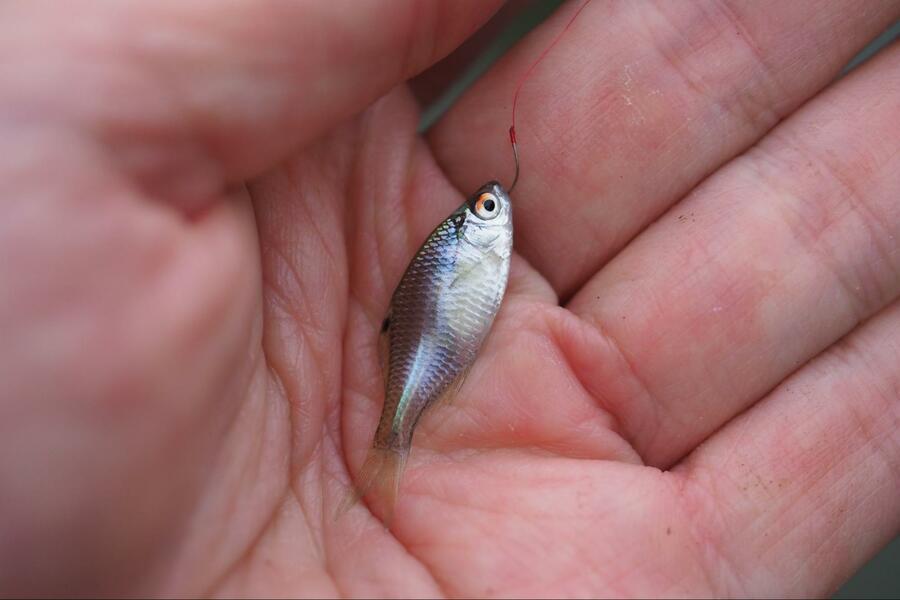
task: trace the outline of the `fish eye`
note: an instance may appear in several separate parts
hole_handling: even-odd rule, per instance
[[[474,207],[474,211],[477,216],[484,220],[489,220],[495,218],[499,212],[499,202],[495,195],[486,191],[480,195],[476,201]]]

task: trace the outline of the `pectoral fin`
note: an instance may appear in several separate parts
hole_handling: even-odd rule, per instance
[[[451,282],[449,287],[452,288],[464,282],[476,273],[478,268],[491,263],[496,263],[503,260],[501,256],[495,252],[491,251],[484,258],[484,259],[473,264],[459,273]]]

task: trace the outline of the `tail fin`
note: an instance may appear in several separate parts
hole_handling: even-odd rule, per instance
[[[386,528],[390,528],[399,491],[400,484],[408,453],[403,451],[387,449],[371,448],[368,453],[367,457],[359,473],[355,487],[340,505],[337,514],[337,519],[341,516],[374,489],[385,510],[383,522]]]

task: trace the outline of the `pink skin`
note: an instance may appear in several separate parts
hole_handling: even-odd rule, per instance
[[[382,528],[378,498],[333,518],[370,444],[382,397],[374,343],[390,294],[411,255],[429,230],[481,182],[512,173],[506,134],[511,89],[575,6],[566,6],[491,70],[425,140],[415,135],[419,108],[404,82],[459,46],[497,7],[496,2],[316,3],[5,3],[0,10],[0,186],[6,206],[0,224],[0,584],[5,594],[127,594],[295,596],[826,595],[900,529],[900,251],[900,49],[894,49],[823,92],[842,64],[900,13],[897,3],[691,3],[590,5],[523,90],[517,128],[524,169],[515,195],[517,242],[509,294],[491,336],[459,397],[425,416],[416,437],[392,531]],[[440,63],[421,82],[441,82]]]

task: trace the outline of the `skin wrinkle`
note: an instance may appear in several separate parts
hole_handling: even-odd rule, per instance
[[[694,73],[683,63],[699,50],[692,48],[685,58],[679,51],[669,51],[659,43],[650,44],[660,56],[681,79],[692,93],[698,97],[712,101],[715,106],[744,123],[748,131],[763,133],[770,130],[784,115],[776,110],[777,103],[771,100],[781,97],[788,97],[778,85],[771,69],[763,58],[743,25],[739,23],[733,10],[724,6],[722,0],[716,0],[718,19],[723,19],[737,31],[736,41],[748,49],[757,67],[753,73],[763,76],[758,80],[752,80],[742,87],[737,88],[736,93],[724,98],[719,97],[720,91],[705,82],[703,76]],[[666,20],[673,34],[677,35],[685,46],[691,47],[691,40],[684,36],[665,11],[656,6],[656,13]],[[745,106],[749,99],[746,91],[773,88],[776,90],[765,92],[765,101],[756,101],[753,107]],[[725,37],[732,27],[717,27],[718,35]],[[650,32],[649,40],[659,39]],[[694,120],[690,119],[684,126]]]
[[[602,323],[600,318],[598,314],[589,320],[584,319],[585,323],[594,328],[599,335],[608,342],[609,347],[613,349],[628,369],[628,373],[641,391],[646,400],[645,405],[650,407],[653,415],[646,415],[652,424],[654,433],[648,435],[647,446],[652,446],[656,433],[660,428],[660,415],[661,405],[650,391],[647,385],[639,375],[633,362],[624,352],[617,339],[611,335]],[[634,434],[630,435],[623,430],[621,434],[622,438],[634,448]],[[645,422],[642,426],[642,433],[648,430],[648,426]]]
[[[900,461],[891,461],[890,456],[897,454],[895,449],[887,450],[885,442],[890,439],[890,433],[879,433],[875,423],[865,417],[856,406],[851,403],[847,407],[850,416],[857,425],[862,434],[861,438],[875,449],[877,454],[895,475],[895,479],[900,483]],[[855,348],[852,342],[845,340],[839,347],[844,348],[848,354],[853,354],[856,360],[865,365],[868,372],[873,375],[877,375],[881,370],[872,365],[865,349]],[[871,391],[871,396],[875,396],[884,409],[883,411],[874,411],[879,414],[890,415],[892,405],[896,402],[896,398],[891,397],[873,383],[865,388]]]
[[[323,357],[319,353],[315,341],[309,339],[305,330],[296,331],[297,336],[294,341],[297,346],[296,353],[301,356],[300,363],[304,361],[302,355],[306,352],[310,352],[313,364],[322,364]],[[302,394],[297,391],[289,390],[285,397],[289,404],[289,412],[291,416],[291,436],[297,436],[299,424],[294,419],[294,410],[300,411],[301,416],[308,415],[306,407],[307,403],[301,399]],[[270,293],[266,296],[270,301],[274,298],[277,304],[290,314],[291,307],[289,301],[284,299],[283,295],[270,285],[266,285],[264,289]],[[282,384],[285,380],[282,374],[282,368],[278,367],[277,361],[271,359],[270,364],[279,376],[279,380]],[[294,468],[291,465],[291,477],[295,477]],[[306,452],[313,453],[315,446],[306,450]],[[311,398],[315,394],[306,394]],[[298,369],[305,369],[301,364]],[[320,440],[316,440],[317,445]]]
[[[274,519],[279,503],[277,499],[272,503],[271,513],[262,522],[256,535],[251,536],[246,552],[240,554],[231,562],[231,566],[226,566],[223,570],[223,575],[217,578],[212,579],[205,588],[201,597],[209,597],[225,577],[225,574],[230,573],[234,566],[241,563],[244,558],[256,544]],[[234,414],[234,419],[228,431],[223,437],[230,437],[239,424],[239,410]],[[236,496],[229,504],[228,515],[234,515],[239,512],[237,504],[240,497]],[[270,397],[261,397],[260,402],[264,405],[263,420],[267,420],[268,416]],[[254,370],[265,367],[264,358],[261,351],[254,366]],[[255,459],[257,463],[261,460],[263,442],[256,446],[257,450]],[[215,464],[218,458],[224,453],[224,448],[212,459]],[[221,542],[225,536],[217,541]]]
[[[414,560],[417,561],[424,571],[428,574],[431,579],[431,582],[438,591],[439,593],[439,597],[447,598],[463,596],[461,594],[451,593],[447,590],[454,590],[454,586],[447,580],[439,576],[434,568],[415,556],[412,552],[406,550],[407,555]]]
[[[804,567],[812,561],[814,556],[819,558],[820,564],[824,563],[833,566],[835,572],[831,576],[832,581],[822,586],[829,591],[829,595],[837,591],[838,586],[835,582],[837,577],[848,578],[852,575],[853,569],[848,567],[852,562],[855,551],[853,540],[841,539],[838,535],[838,528],[834,528],[825,535],[825,539],[817,540],[815,552],[811,553],[809,557],[802,559]],[[877,493],[877,488],[858,499],[861,504],[866,504],[869,498]],[[842,519],[846,510],[842,505],[838,505],[835,518]],[[818,570],[817,565],[805,570],[814,575]],[[844,552],[839,553],[838,558],[834,557],[835,548],[843,548]],[[836,504],[832,500],[828,504]]]
[[[236,558],[230,567],[225,568],[219,577],[211,583],[201,597],[211,597],[214,591],[221,588],[224,582],[232,576],[239,565],[243,564],[254,552],[259,547],[259,543],[280,514],[280,508],[283,504],[284,500],[273,502],[272,514],[263,522],[257,535],[249,540],[245,551]],[[289,430],[293,436],[294,428],[294,419],[293,402],[290,401],[286,387],[277,362],[269,359],[265,348],[267,335],[266,337],[264,328],[262,338],[260,342],[260,357],[265,357],[265,363],[267,367],[269,384],[277,389],[276,396],[287,405],[285,409],[289,422]],[[287,453],[288,485],[284,491],[285,495],[290,488],[290,476],[294,471],[293,463],[294,459],[294,453],[290,451]],[[269,279],[263,276],[263,297],[270,297],[264,290],[269,289],[279,297],[277,290],[266,284]],[[248,186],[247,193],[252,204],[255,205],[252,193]]]
[[[292,260],[281,249],[279,244],[269,244],[262,251],[268,262],[276,261],[280,268],[269,268],[273,271],[277,271],[274,278],[264,278],[264,289],[274,301],[297,325],[296,329],[303,330],[302,336],[309,340],[306,345],[315,353],[315,362],[322,362],[322,358],[317,352],[317,347],[327,332],[324,325],[317,319],[301,310],[297,306],[310,306],[310,298]],[[285,290],[286,286],[284,281],[286,275],[291,288],[295,294],[300,296],[299,301],[292,301]],[[316,339],[311,339],[306,330],[311,330]]]
[[[323,337],[326,332],[324,323],[320,324],[320,318],[305,318],[305,311],[295,309],[296,300],[292,303],[281,289],[285,286],[279,276],[279,282],[269,281],[266,288],[276,293],[276,298],[282,298],[282,305],[293,319],[299,326],[293,329],[302,337],[306,337],[308,331],[312,330]],[[294,260],[283,251],[278,241],[266,245],[266,250],[274,252],[276,257],[280,258],[280,264],[286,269],[292,283],[291,288],[301,295],[299,306],[307,307],[316,306],[311,300],[296,268]],[[341,268],[344,261],[339,262],[330,247],[328,240],[321,231],[315,219],[307,219],[303,222],[312,225],[312,230],[319,242],[317,247],[324,252],[331,262],[333,271],[342,272],[346,270]],[[314,362],[321,365],[328,364],[320,346],[325,340],[321,339],[309,340],[308,347],[312,352]],[[293,190],[299,189],[292,169],[287,168],[283,171],[287,176]],[[285,272],[283,268],[279,274],[283,276]],[[306,194],[301,194],[301,198],[306,198]]]
[[[820,555],[832,553],[835,547],[842,545],[843,540],[839,537],[840,527],[834,527],[827,530],[826,534],[820,538],[815,540],[813,544],[813,550],[800,559],[800,565],[798,571],[814,574],[821,567],[822,559]],[[841,500],[834,500],[835,494],[831,494],[830,498],[825,499],[819,508],[820,512],[834,512],[838,515],[842,513]],[[842,570],[846,570],[843,566],[848,561],[832,560],[833,567]],[[860,504],[865,504],[866,500],[873,492],[857,499]],[[836,506],[836,510],[830,510]]]
[[[361,158],[367,154],[367,147],[373,143],[369,132],[370,128],[371,116],[367,114],[360,121],[357,137],[360,141],[357,149],[352,155],[349,170],[350,175],[346,188],[347,197],[351,198],[350,204],[358,204],[365,194],[360,190],[365,190],[366,176],[363,170],[364,162]],[[381,236],[377,235],[380,211],[372,209],[370,223],[376,258],[374,266],[377,272],[376,280],[382,281],[382,288],[387,289],[387,278],[383,266],[387,261],[381,242]],[[354,303],[368,320],[370,327],[373,331],[381,325],[381,319],[376,314],[374,306],[361,297],[352,283],[356,279],[351,268],[351,283],[349,287],[350,301],[348,305],[348,315]],[[356,231],[366,229],[359,225],[359,217],[352,219],[346,219],[345,236],[350,242],[347,253],[347,257],[357,257],[359,252]],[[361,211],[352,211],[356,216]],[[409,229],[404,227],[404,233]]]
[[[812,479],[804,484],[805,489],[815,489],[817,483],[828,477],[830,473],[841,470],[840,465],[848,461],[862,450],[861,446],[852,452],[839,455],[835,457],[836,462],[831,462],[827,468],[819,469]],[[840,354],[845,353],[841,349],[847,347],[851,347],[852,338],[843,342],[838,346],[831,348],[825,356],[830,360],[833,357],[838,359]],[[700,481],[697,475],[696,468],[692,468],[689,464],[681,468],[689,468],[687,475],[691,480]],[[783,533],[779,539],[782,542],[789,538]],[[823,369],[827,363],[814,367],[817,369]],[[785,384],[785,392],[794,384]],[[741,439],[735,439],[735,445],[737,446]],[[796,527],[802,526],[802,523],[797,523]],[[716,479],[707,476],[707,480]],[[849,359],[852,367],[853,359]],[[736,451],[735,456],[741,456]],[[784,522],[783,518],[778,522]]]
[[[283,500],[275,503],[270,515],[264,520],[257,534],[250,539],[245,549],[232,561],[230,565],[223,569],[222,573],[211,581],[203,590],[199,597],[206,598],[212,598],[217,590],[220,590],[226,581],[232,577],[240,566],[246,562],[255,552],[259,548],[259,544],[271,527],[277,520]]]
[[[320,551],[324,561],[326,571],[335,583],[342,597],[346,597],[341,586],[337,582],[339,578],[335,574],[331,553],[326,541],[330,527],[329,520],[334,521],[327,504],[327,479],[332,474],[327,474],[324,462],[324,453],[330,450],[332,456],[342,470],[340,477],[341,481],[345,481],[352,486],[353,482],[346,454],[342,431],[343,393],[339,391],[329,404],[330,410],[326,409],[326,416],[322,424],[322,442],[319,446],[321,457],[319,468],[319,485],[323,493],[320,508]],[[346,340],[348,317],[350,309],[349,302],[342,323],[341,340]],[[345,381],[344,372],[344,363],[342,359],[340,369],[340,382]],[[325,446],[330,442],[330,448]]]
[[[321,563],[333,585],[340,590],[323,550],[324,541],[321,536],[322,529],[316,529],[301,496],[294,487],[301,477],[303,472],[311,466],[321,454],[322,437],[317,437],[314,446],[309,449],[309,454],[304,467],[300,468],[296,466],[296,457],[294,452],[289,452],[289,489],[296,502],[302,517],[321,558]],[[302,311],[296,314],[293,308],[294,303],[287,299],[281,291],[282,285],[265,278],[264,284],[270,299],[272,293],[277,300],[278,298],[283,309],[302,325],[298,329],[298,334],[305,337],[307,329],[303,325]],[[267,248],[281,259],[281,264],[286,267],[294,282],[293,286],[299,293],[304,294],[305,286],[301,285],[299,276],[292,261],[282,253],[278,244],[269,244]],[[291,401],[289,395],[285,394],[285,398],[288,404],[291,436],[295,436],[297,432],[295,420],[294,408],[301,405],[299,399]],[[310,352],[314,363],[321,364],[324,358],[319,352],[317,343],[310,341],[305,345]],[[270,369],[274,374],[278,386],[285,391],[284,380],[276,363],[270,360]],[[336,260],[327,247],[326,241],[320,230],[314,225],[313,230],[318,237],[320,245],[336,265]],[[309,302],[304,295],[300,305],[308,306]],[[322,431],[326,432],[328,427],[323,418]],[[248,554],[257,547],[251,544],[248,550]],[[320,536],[312,535],[314,531],[320,531]],[[296,185],[292,179],[292,187],[296,190]],[[259,538],[266,533],[264,529]]]
[[[322,566],[326,567],[321,550],[321,531],[312,526],[312,522],[308,516],[308,511],[294,486],[294,482],[290,482],[285,489],[285,494],[280,501],[276,503],[272,518],[266,527],[261,531],[257,541],[248,546],[247,551],[240,562],[237,562],[233,568],[226,572],[222,579],[227,579],[236,573],[236,567],[249,560],[260,547],[259,542],[270,531],[270,527],[276,523],[284,514],[292,498],[306,526],[305,537],[309,539],[312,546],[316,551],[312,557],[318,557]],[[330,582],[334,587],[338,588],[337,582],[328,572]],[[315,457],[307,463],[308,467],[315,463]],[[316,535],[317,530],[320,534]]]
[[[376,409],[380,409],[382,402],[381,395],[374,397],[365,390],[359,388],[354,384],[347,383],[343,385],[344,396],[340,403],[339,411],[343,413],[347,399],[354,395],[368,403]],[[371,331],[377,331],[380,323],[370,322]],[[358,406],[359,402],[352,402],[352,406]],[[377,354],[377,349],[373,348],[376,352],[371,353],[370,356]],[[347,472],[348,478],[351,471],[348,466]]]
[[[370,147],[379,145],[380,141],[374,135],[375,121],[384,110],[382,105],[381,110],[370,111],[360,121],[359,132],[356,137],[360,140],[354,153],[350,169],[351,176],[347,186],[348,206],[365,205],[368,200],[361,192],[369,178],[363,169],[367,161],[362,160],[369,152]],[[382,282],[383,296],[389,298],[392,287],[396,282],[389,281],[384,265],[389,262],[382,246],[382,236],[378,233],[383,230],[381,217],[386,216],[398,224],[398,228],[402,229],[405,242],[403,246],[411,256],[422,240],[414,241],[411,229],[403,219],[395,219],[391,211],[371,209],[371,235],[374,240],[376,260],[374,266],[377,272],[375,280]],[[405,150],[402,155],[406,174],[402,177],[403,185],[399,195],[399,203],[403,213],[410,214],[419,207],[410,202],[415,198],[412,193],[417,168],[416,159],[416,149],[421,140],[416,136],[409,136]],[[347,225],[347,238],[353,240],[361,228],[357,215],[368,209],[350,211],[350,218],[346,219]],[[377,321],[379,327],[383,318],[373,312],[375,307],[370,303],[360,301],[359,306],[372,321]],[[356,244],[351,244],[349,256],[357,257]],[[365,269],[372,269],[372,261],[368,261]]]
[[[832,578],[837,574],[843,574],[844,579],[848,577],[854,572],[846,567],[851,562],[853,555],[852,548],[848,548],[843,560],[832,558],[829,562],[822,559],[834,554],[835,547],[842,546],[846,547],[852,545],[844,542],[839,536],[839,528],[833,528],[826,533],[824,539],[816,540],[815,549],[807,558],[801,559],[802,570],[814,575],[820,570],[823,562],[832,567],[834,571]],[[826,587],[827,591],[823,596],[832,596],[838,589],[838,585],[832,583]],[[860,504],[865,504],[869,498],[876,494],[874,490],[859,499]],[[798,582],[794,582],[793,589],[803,588],[796,583],[803,581],[797,576]],[[820,563],[808,568],[816,559]],[[838,516],[842,515],[843,509],[839,508]]]
[[[441,444],[442,453],[447,454],[462,453],[466,451],[481,451],[488,452],[492,451],[513,450],[527,452],[535,456],[545,458],[550,457],[567,458],[575,460],[597,461],[612,460],[619,461],[619,458],[599,458],[593,453],[582,456],[574,454],[571,448],[571,440],[561,436],[555,438],[539,439],[527,442],[509,442],[497,443],[492,445],[487,442],[477,444],[467,440],[465,446],[461,447],[448,449],[444,447],[446,442]],[[480,422],[473,419],[470,424],[478,426]],[[431,451],[437,451],[434,446],[430,445],[426,448]],[[605,432],[605,428],[597,427],[597,430]],[[639,458],[633,464],[643,464],[638,462]],[[440,432],[436,429],[433,434]],[[622,457],[622,461],[628,460]]]
[[[831,273],[836,283],[840,285],[854,315],[855,323],[860,322],[867,311],[845,276],[841,272],[840,266],[835,264],[835,258],[818,244],[826,232],[835,230],[845,217],[854,211],[851,205],[837,215],[832,211],[825,211],[830,216],[821,225],[814,227],[812,223],[819,220],[806,217],[800,207],[818,207],[818,204],[798,197],[785,188],[777,185],[777,178],[772,177],[758,164],[761,160],[781,167],[786,166],[772,156],[768,156],[760,150],[762,154],[750,155],[757,160],[749,160],[745,163],[759,176],[758,182],[771,192],[772,197],[783,200],[775,205],[782,221],[787,225],[797,243],[805,250],[819,259],[819,263],[826,267]],[[789,212],[795,215],[793,219],[789,217]],[[795,271],[791,270],[786,275],[790,275]],[[796,199],[797,203],[791,202]]]
[[[438,586],[446,598],[455,597],[466,597],[471,595],[464,589],[453,585],[446,579],[438,575],[439,569],[435,566],[422,559],[417,559],[431,575]],[[457,502],[453,502],[446,498],[442,498],[432,495],[427,495],[430,500],[444,505],[473,510],[480,513],[486,512],[493,515],[502,516],[508,512],[500,508],[493,509],[489,507],[481,506],[475,506],[471,504],[461,504]],[[519,560],[520,567],[526,572],[531,566]],[[494,537],[489,526],[489,530],[485,532],[487,539],[491,539]],[[411,544],[411,548],[420,547],[418,548],[427,547],[428,544]],[[485,523],[490,526],[492,520]],[[508,557],[517,560],[514,556]],[[449,594],[446,590],[450,590]]]
[[[383,289],[388,289],[387,278],[383,266],[386,262],[381,242],[381,237],[375,233],[372,237],[374,238],[375,252],[376,257],[375,266],[377,273],[376,279],[381,280]],[[357,304],[366,316],[373,330],[380,326],[380,322],[373,310],[366,310],[370,307],[355,291],[352,291],[353,297],[357,299]],[[359,160],[354,160],[354,168],[350,171],[353,173],[354,181],[357,185],[350,186],[358,190],[366,177],[359,172],[360,164]],[[379,210],[372,210],[370,225],[373,232],[378,232]],[[352,256],[356,256],[355,248],[351,248]],[[358,211],[350,211],[355,215]],[[358,228],[354,224],[354,229]],[[408,227],[403,230],[407,231]]]
[[[553,344],[560,352],[563,357],[570,374],[580,385],[584,394],[593,399],[594,403],[610,420],[610,429],[627,443],[631,445],[630,441],[625,438],[624,431],[621,424],[620,419],[611,408],[609,403],[605,396],[588,384],[584,377],[580,374],[579,370],[574,368],[574,362],[568,355],[567,349],[568,345],[563,343],[556,327],[550,327],[549,330]],[[612,347],[618,351],[614,341],[604,338],[611,342]],[[597,330],[596,326],[592,329]]]
[[[776,72],[749,28],[744,24],[734,7],[725,0],[715,0],[712,4],[736,30],[742,44],[749,52],[758,68],[755,73],[762,76],[762,80],[758,82],[759,87],[765,89],[764,96],[764,101],[755,103],[750,109],[740,102],[745,113],[745,117],[751,126],[756,125],[761,126],[756,131],[767,132],[785,116],[785,112],[778,109],[780,105],[778,98],[792,98],[786,88],[781,82]],[[736,95],[736,99],[745,99],[746,95],[742,93]],[[727,102],[724,108],[732,110]]]
[[[784,518],[777,523],[780,525],[779,533],[780,537],[777,544],[784,544],[789,542],[792,538],[799,537],[803,537],[803,531],[797,532],[806,525],[806,521],[809,517],[805,516],[798,520],[790,520],[786,524]],[[801,573],[807,565],[814,560],[814,551],[809,553],[806,557],[801,557],[799,565],[794,570]],[[836,534],[837,530],[833,527],[825,537],[826,540],[832,539]],[[819,548],[823,547],[817,539],[815,546]],[[832,502],[826,499],[823,508]],[[839,459],[838,464],[844,461]],[[821,478],[815,481],[818,483]],[[811,570],[806,571],[811,573]]]
[[[334,193],[315,194],[319,189],[307,190],[297,179],[295,170],[286,165],[282,172],[295,195],[305,207],[304,213],[312,216],[303,220],[303,224],[309,227],[318,242],[318,248],[323,251],[331,267],[335,269],[345,264],[346,260],[338,260],[331,246],[331,236],[327,236],[322,232],[319,220],[313,217],[321,213],[316,206],[309,206],[309,197],[324,196],[330,198],[334,197]],[[290,268],[296,288],[301,288],[301,279],[293,263],[285,258]],[[334,242],[336,244],[344,245],[345,240],[341,239]],[[315,182],[309,183],[316,188]],[[304,234],[307,228],[303,227]],[[345,194],[338,197],[346,197]],[[311,305],[304,303],[307,307]],[[317,159],[317,163],[322,162]]]
[[[415,183],[414,174],[415,167],[412,160],[408,158],[400,199],[401,211],[411,214],[418,209],[414,201],[416,198],[412,192]],[[405,254],[411,258],[421,245],[425,239],[419,239],[415,237],[411,227],[407,226],[403,227],[404,237],[404,246]],[[384,289],[388,291],[387,297],[389,298],[399,279],[394,279],[390,281],[386,277],[382,278]]]
[[[725,106],[725,102],[717,98],[716,90],[712,89],[704,83],[702,78],[695,76],[683,63],[684,59],[680,54],[685,51],[680,47],[674,51],[667,50],[659,42],[650,44],[657,56],[664,61],[672,72],[676,73],[692,94],[711,101],[718,107],[724,108],[729,111],[734,110],[729,106]],[[683,42],[687,41],[678,28],[673,26],[668,16],[656,6],[656,14],[663,17],[670,26],[670,31],[676,34]],[[650,27],[645,25],[645,39],[651,42],[659,38]],[[746,119],[746,114],[741,116]]]
[[[318,511],[305,500],[303,492],[305,487],[303,481],[307,477],[317,481],[319,490],[325,490],[323,471],[324,440],[329,439],[325,437],[327,426],[323,424],[323,439],[316,444],[309,460],[292,481],[290,486],[291,494],[296,502],[305,525],[312,548],[312,556],[322,565],[329,579],[336,583],[329,560],[329,555],[325,549],[324,534],[327,530],[324,526],[324,515],[323,506],[320,502]],[[314,518],[317,511],[319,519]]]
[[[708,489],[698,477],[696,467],[689,466],[663,473],[663,480],[668,483],[682,515],[685,529],[690,535],[694,546],[698,549],[696,562],[703,572],[713,596],[747,596],[749,588],[739,575],[740,571],[737,567],[737,560],[726,552],[728,545],[716,532],[726,532],[723,528],[711,523],[722,524],[725,520],[720,513],[708,514],[717,507],[717,492],[713,489]],[[710,481],[715,480],[714,476],[705,478]],[[699,500],[693,499],[699,494]]]
[[[553,520],[557,519],[568,520],[563,515],[555,514],[551,516],[546,514],[545,510],[540,510],[532,515],[522,515],[521,517],[530,523],[532,521],[527,517],[532,516],[544,517]],[[478,507],[477,511],[500,514],[507,514],[501,509],[493,510],[488,506],[482,507]],[[528,572],[530,566],[527,562],[518,561],[518,565],[524,572]],[[552,479],[551,481],[539,481],[536,485],[547,485],[553,483]],[[542,581],[542,587],[547,587],[547,581]],[[540,544],[540,540],[535,540],[534,544]],[[577,515],[573,515],[570,519],[577,518]],[[557,579],[551,579],[551,582],[555,582]],[[520,588],[510,588],[513,591]],[[487,537],[494,538],[493,534]],[[441,501],[447,503],[446,499]],[[457,505],[457,503],[450,503],[453,505]],[[587,552],[584,554],[588,555],[591,553]],[[516,557],[507,557],[511,559]],[[515,593],[509,595],[515,596]],[[563,573],[558,576],[562,577]],[[492,532],[484,532],[489,534]],[[526,589],[533,589],[531,588],[523,588]],[[534,538],[534,536],[529,537]]]
[[[329,551],[329,547],[325,541],[329,527],[328,521],[329,517],[324,500],[320,506],[319,527],[321,540],[316,544],[326,573],[338,592],[338,596],[342,598],[352,597],[341,584],[340,579],[335,573],[332,562],[332,555]],[[343,459],[343,454],[340,450],[340,427],[333,432],[332,428],[323,423],[323,439],[331,441],[339,460]],[[320,461],[319,472],[319,486],[323,491],[327,488],[324,465]],[[345,471],[344,475],[349,475],[346,463],[341,462]],[[298,491],[294,490],[295,495],[299,496]],[[337,436],[337,441],[332,436]],[[321,449],[324,451],[324,444]],[[311,526],[308,519],[308,526]]]
[[[322,422],[324,434],[332,433],[338,437],[338,442],[340,442],[340,425],[335,425],[336,432],[329,432],[328,427],[329,407],[334,407],[333,411],[337,412],[338,418],[340,414],[341,396],[339,385],[330,401],[326,400]],[[349,303],[346,303],[343,311],[339,320],[339,332],[338,339],[341,340],[341,351],[343,347],[343,340],[346,339],[346,332],[349,309]],[[335,376],[336,381],[343,382],[345,378],[343,373],[344,367],[344,362],[342,359],[338,364],[337,372]],[[323,366],[322,371],[328,373],[327,364],[321,354],[318,358],[318,362]],[[350,287],[349,274],[343,287],[349,291]],[[323,438],[320,438],[313,450],[314,454],[321,445]],[[323,244],[325,238],[320,238]],[[348,267],[345,272],[350,272]]]
[[[843,274],[846,269],[836,263],[836,257],[825,248],[821,248],[818,243],[828,229],[835,229],[844,222],[848,215],[856,215],[870,233],[869,239],[873,241],[883,257],[882,261],[900,276],[900,270],[894,266],[883,246],[882,240],[892,238],[882,223],[889,222],[875,214],[856,185],[835,172],[836,167],[823,160],[814,152],[809,151],[792,140],[791,136],[781,135],[778,142],[788,146],[811,165],[818,165],[817,173],[823,173],[835,182],[838,188],[843,190],[838,204],[847,206],[839,213],[831,206],[823,207],[822,203],[807,199],[801,199],[782,186],[777,185],[777,180],[763,169],[757,167],[760,158],[778,170],[790,169],[790,162],[781,160],[769,151],[761,148],[748,156],[751,168],[760,176],[759,180],[771,190],[775,198],[796,198],[802,202],[797,207],[788,201],[775,204],[784,220],[802,247],[813,253],[820,259],[818,263],[826,267],[833,275],[853,309],[856,324],[892,300],[888,292],[882,290],[877,298],[866,298],[861,291],[870,286],[860,285],[858,290],[847,278],[852,277],[858,282],[867,279],[861,275]],[[798,227],[795,220],[784,216],[786,208],[793,209],[803,227]],[[817,227],[810,224],[822,222],[821,213],[826,215],[823,223]],[[809,218],[805,213],[811,210],[815,216]]]
[[[442,597],[449,597],[452,595],[445,592],[446,588],[443,581],[436,574],[422,559],[420,559],[412,549],[392,532],[388,532],[388,534],[396,545],[403,550],[405,556],[419,565],[422,570],[427,574],[435,588],[439,590]],[[352,482],[351,473],[347,465],[346,455],[341,444],[333,447],[338,458],[345,470],[344,474],[347,480]],[[376,523],[380,523],[377,517],[369,511],[369,515]],[[366,510],[369,510],[368,504],[362,503]],[[409,495],[415,495],[414,491],[410,491]]]
[[[715,501],[728,495],[718,484],[723,481],[735,488],[741,488],[740,480],[732,475],[749,476],[744,456],[753,452],[747,449],[756,443],[748,434],[736,437],[729,451],[722,453],[733,458],[728,463],[738,462],[735,469],[717,469],[710,465],[699,465],[689,459],[688,463],[676,465],[672,473],[680,477],[680,480],[673,480],[680,484],[680,497],[696,490],[700,492],[701,500],[698,504],[697,513],[703,516],[694,519],[688,518],[684,521],[689,525],[694,524],[708,526],[691,528],[695,541],[699,544],[703,538],[715,537],[717,532],[729,535],[736,533],[729,526],[729,519],[725,519],[725,504]],[[740,571],[736,566],[741,560],[737,557],[728,557],[723,550],[730,545],[724,540],[716,537],[717,541],[712,544],[717,553],[706,567],[707,576],[711,581],[716,561],[721,560],[729,567],[728,577],[732,584],[726,588],[731,592],[736,589],[736,596],[746,596],[750,587],[746,577],[740,577]],[[716,510],[712,519],[702,513],[717,506],[722,508]],[[714,526],[708,525],[711,521],[716,522]],[[759,476],[754,474],[757,481]]]
[[[342,197],[350,199],[344,205],[349,206],[356,205],[366,182],[364,157],[371,138],[370,131],[376,102],[353,121],[353,132],[350,137],[354,140],[353,149],[349,156],[347,167],[348,176],[345,181]],[[358,211],[352,210],[346,210],[342,212],[345,218],[341,220],[344,224],[343,234],[348,246],[347,257],[356,257],[355,248],[356,243],[355,236],[359,227]],[[378,262],[382,262],[380,248],[377,252]],[[374,223],[377,211],[373,211],[373,230],[376,230]],[[379,241],[375,239],[377,248]],[[380,264],[376,266],[380,269]]]
[[[535,303],[530,308],[526,308],[517,319],[523,321],[526,328],[533,324],[545,324],[550,336],[548,340],[553,346],[549,353],[557,352],[562,359],[558,366],[568,375],[567,380],[577,385],[577,390],[566,394],[574,397],[581,394],[588,398],[595,398],[578,375],[566,353],[567,345],[562,342],[558,329],[553,323],[559,315],[554,315],[551,308],[541,303]],[[518,441],[512,444],[505,442],[500,447],[511,448],[533,448],[543,450],[552,455],[564,456],[567,439],[561,431],[557,436],[528,441]],[[456,413],[466,417],[474,429],[487,427],[487,421],[483,418],[479,419],[472,415],[473,410],[478,412],[480,416],[485,417],[476,404]],[[476,447],[487,449],[498,448],[497,444],[482,442],[476,446],[474,440],[466,439],[466,446],[470,448]],[[604,421],[615,421],[616,417],[595,402],[591,404],[601,411],[600,416],[604,417]],[[615,451],[622,459],[640,462],[640,458],[632,452]],[[536,336],[539,341],[544,339],[543,327],[536,327],[530,333]],[[605,423],[596,427],[606,432],[610,427]],[[614,427],[612,432],[617,434],[620,442],[627,443]],[[516,336],[520,336],[524,331],[520,328],[516,328]],[[440,428],[431,431],[432,434],[439,434]],[[520,411],[526,417],[527,413]]]
[[[813,153],[805,153],[809,158],[824,167],[823,171],[833,179],[846,192],[844,198],[848,201],[854,212],[860,216],[862,222],[881,257],[881,261],[890,266],[895,275],[899,274],[898,268],[893,266],[889,258],[890,254],[882,240],[892,238],[891,234],[887,231],[885,223],[890,221],[876,214],[857,185],[858,184],[845,175],[839,166],[829,159],[825,159],[827,152],[817,156]],[[868,309],[868,313],[873,312],[872,308],[883,306],[891,300],[882,290],[881,297],[867,303],[864,298],[859,298],[858,302]],[[893,156],[897,155],[896,151]]]
[[[417,556],[408,546],[408,545],[392,534],[392,539],[403,551],[405,556],[416,563],[429,577],[430,581],[439,592],[441,597],[447,598],[460,596],[460,594],[451,594],[446,591],[453,588],[451,584],[439,576],[435,569]]]
[[[782,135],[782,137],[783,137],[783,136]],[[799,363],[798,364],[799,366]]]

